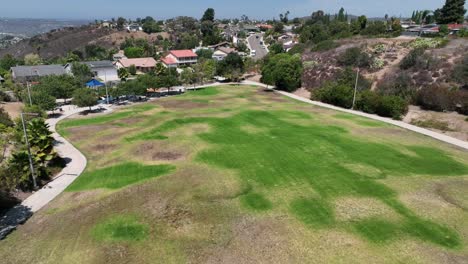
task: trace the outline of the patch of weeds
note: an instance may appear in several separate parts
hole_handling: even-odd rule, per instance
[[[124,163],[113,166],[92,171],[87,171],[77,178],[66,190],[71,192],[103,188],[112,189],[118,189],[133,184],[170,173],[176,168],[171,165],[145,165],[137,163]]]
[[[242,196],[241,200],[242,204],[248,208],[249,208],[256,211],[264,211],[268,210],[272,208],[272,203],[268,200],[262,195],[257,193],[249,193],[243,196]]]
[[[149,226],[139,221],[138,217],[130,215],[119,215],[111,217],[100,223],[94,226],[91,231],[91,235],[94,239],[98,241],[109,242],[132,242],[145,240],[149,234]]]
[[[413,125],[426,128],[431,128],[440,130],[445,131],[454,131],[454,130],[450,128],[448,122],[436,120],[435,119],[431,119],[429,120],[415,120],[410,123],[413,124]]]

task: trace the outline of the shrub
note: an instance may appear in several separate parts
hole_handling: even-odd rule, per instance
[[[371,67],[373,69],[382,69],[384,67],[385,63],[383,59],[378,58],[374,58],[372,62]]]
[[[8,127],[12,127],[14,124],[9,115],[4,109],[3,107],[0,107],[0,124],[1,124]]]
[[[278,89],[288,91],[293,91],[301,86],[301,78],[303,70],[303,67],[301,59],[299,55],[291,55],[287,53],[281,53],[272,56],[266,60],[262,68],[262,82],[273,85],[275,85]]]
[[[9,102],[11,101],[11,97],[6,93],[4,91],[0,91],[0,102]]]
[[[332,40],[325,40],[318,43],[312,47],[311,51],[316,52],[323,51],[327,51],[333,49],[334,49],[340,46],[341,45]]]
[[[463,58],[460,62],[456,64],[452,73],[452,78],[463,86],[468,86],[468,54],[463,57]]]
[[[371,57],[366,53],[362,51],[362,49],[357,47],[353,47],[348,49],[338,57],[338,63],[344,66],[370,67],[371,62]]]
[[[409,45],[410,48],[416,49],[420,48],[424,49],[433,48],[437,48],[442,46],[446,43],[443,39],[439,38],[417,38],[416,40],[412,41]]]
[[[390,117],[394,119],[400,120],[402,116],[408,112],[408,102],[400,97],[391,95],[387,96],[383,95],[381,98],[376,110],[376,114],[386,117]]]
[[[386,47],[385,44],[380,43],[374,46],[374,53],[379,54],[381,54],[385,52],[386,51]]]
[[[292,55],[297,54],[302,54],[305,50],[306,45],[302,43],[298,43],[289,50],[288,53]]]
[[[421,47],[411,50],[409,53],[400,63],[400,69],[406,70],[411,68],[415,66],[417,64],[418,58],[424,54],[424,48],[419,48]]]
[[[368,113],[375,114],[380,103],[380,95],[376,93],[369,90],[360,93],[356,101],[356,109],[358,109],[364,112]]]
[[[421,89],[417,94],[416,103],[424,109],[428,110],[441,111],[453,111],[455,108],[456,97],[456,93],[448,87],[444,86],[434,85],[427,88]]]
[[[312,99],[318,100],[322,102],[345,108],[351,108],[352,106],[353,97],[354,93],[353,89],[349,86],[344,84],[340,84],[336,82],[329,82],[324,84],[321,88],[314,90],[312,94]]]
[[[398,96],[408,101],[413,100],[416,93],[416,88],[412,84],[412,80],[411,76],[403,72],[395,77],[391,76],[389,77],[385,77],[381,83],[378,88],[379,92],[385,95],[393,95]]]
[[[456,100],[455,98],[456,110],[457,112],[464,115],[468,115],[468,91],[462,90],[456,92]]]

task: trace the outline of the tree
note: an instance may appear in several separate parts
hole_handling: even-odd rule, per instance
[[[199,59],[203,59],[201,58],[207,59],[211,59],[213,55],[213,51],[209,49],[200,49],[196,51],[196,53]]]
[[[275,85],[278,89],[288,91],[293,91],[301,86],[301,80],[303,68],[301,59],[299,55],[291,55],[287,53],[280,53],[267,58],[262,68],[262,82],[272,85]]]
[[[136,66],[132,64],[132,66],[131,64],[128,68],[128,73],[131,75],[135,75],[137,74],[137,70]]]
[[[218,64],[216,70],[216,74],[219,75],[227,77],[235,70],[239,71],[241,73],[245,72],[244,71],[244,63],[242,57],[236,53],[229,53],[222,61],[218,62]]]
[[[446,1],[443,7],[439,10],[440,14],[437,21],[439,24],[462,23],[463,23],[466,10],[464,7],[465,5],[465,0],[446,0]]]
[[[181,82],[184,84],[192,84],[196,82],[196,76],[193,69],[189,68],[185,68],[182,72],[180,76]]]
[[[72,76],[68,75],[52,75],[48,76],[45,76],[39,79],[39,84],[32,86],[31,91],[39,91],[47,93],[49,95],[54,97],[58,99],[66,99],[71,97],[75,89],[81,86],[83,84],[78,83],[76,78]]]
[[[125,68],[119,68],[117,72],[118,72],[118,76],[121,80],[125,80],[129,77],[129,73],[127,69]]]
[[[55,109],[56,105],[56,98],[50,95],[43,91],[38,91],[40,92],[33,92],[31,95],[31,100],[33,104],[38,106],[41,109],[45,111],[50,111]]]
[[[117,29],[119,30],[123,30],[124,28],[124,24],[126,23],[126,19],[122,17],[119,17],[117,20]]]
[[[289,22],[289,18],[288,17],[290,13],[291,12],[287,11],[283,14],[280,14],[279,17],[280,17],[280,21],[285,24],[287,24]]]
[[[209,21],[214,22],[215,14],[215,10],[212,8],[208,8],[204,13],[201,19],[202,23],[204,21]]]
[[[140,58],[144,56],[144,49],[140,47],[127,47],[129,48],[125,48],[124,51],[125,56],[129,58]]]
[[[269,50],[272,54],[277,54],[285,52],[285,51],[282,45],[278,43],[273,43],[275,44],[270,45]]]
[[[48,162],[55,158],[56,154],[53,147],[54,138],[52,137],[52,133],[49,129],[49,125],[41,118],[35,118],[29,121],[27,125],[28,139],[31,147],[31,151],[34,158],[35,163],[39,165],[41,169],[45,169]],[[44,176],[46,174],[43,172]]]
[[[338,16],[337,14],[336,20],[340,21],[341,22],[346,22],[345,11],[343,7],[339,10]]]
[[[87,58],[104,59],[108,56],[107,55],[106,49],[100,46],[93,44],[89,45],[86,45],[85,48],[85,53]]]
[[[37,54],[31,53],[26,55],[25,54],[24,61],[25,65],[38,65],[42,63],[42,61],[39,55]]]
[[[154,33],[161,32],[161,28],[159,24],[156,21],[152,20],[148,20],[144,22],[142,26],[143,31],[148,34]]]
[[[79,107],[89,107],[89,110],[91,110],[91,107],[96,105],[97,103],[97,97],[95,91],[92,90],[87,88],[81,88],[76,90],[73,94],[73,104],[77,105]]]
[[[84,87],[84,84],[94,77],[93,73],[91,71],[90,67],[86,64],[77,62],[73,62],[72,65],[72,73],[74,77],[78,80],[79,84],[83,85]]]
[[[7,71],[9,71],[11,67],[12,67],[23,64],[24,63],[16,59],[11,55],[9,54],[7,54],[0,59],[0,69]]]

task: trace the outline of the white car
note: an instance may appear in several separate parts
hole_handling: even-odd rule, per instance
[[[256,50],[251,50],[250,55],[252,57],[256,56]]]

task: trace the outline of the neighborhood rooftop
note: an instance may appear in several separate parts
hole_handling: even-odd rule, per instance
[[[42,76],[55,75],[60,75],[67,74],[63,65],[36,65],[34,66],[20,66],[12,67],[11,70],[14,76],[17,77]]]
[[[154,67],[157,63],[155,59],[151,57],[146,57],[148,58],[137,58],[125,59],[121,59],[119,60],[120,64],[124,67],[131,67],[129,66],[134,65],[137,67]]]
[[[197,57],[197,54],[195,53],[191,50],[171,50],[170,53],[176,57],[178,58],[189,57]]]

